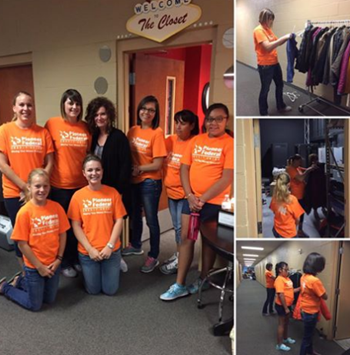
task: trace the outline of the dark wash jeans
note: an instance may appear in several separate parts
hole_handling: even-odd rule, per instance
[[[301,346],[300,351],[300,355],[313,354],[313,350],[312,339],[317,322],[318,318],[318,313],[313,314],[309,314],[304,312],[301,312],[301,314],[304,326],[304,332]]]
[[[266,288],[267,293],[267,297],[263,307],[262,313],[266,314],[268,313],[267,310],[269,307],[269,313],[273,313],[273,307],[275,295],[275,288]]]
[[[61,265],[62,269],[66,268],[71,267],[76,264],[79,264],[77,245],[77,240],[71,227],[67,232],[67,240],[65,250],[63,256],[63,260]],[[67,214],[70,201],[73,195],[78,189],[63,189],[52,187],[51,186],[50,199],[60,204]]]
[[[158,210],[159,202],[162,190],[162,180],[145,179],[143,182],[132,185],[132,209],[131,222],[132,230],[131,245],[135,248],[140,249],[142,245],[141,238],[143,229],[142,216],[142,207],[143,207],[146,219],[146,222],[150,232],[150,249],[148,256],[157,259],[159,254],[160,234],[160,230],[158,218]]]
[[[277,110],[283,110],[286,106],[283,100],[283,82],[282,71],[279,63],[278,63],[274,65],[264,66],[258,65],[258,70],[260,77],[261,84],[261,88],[259,96],[259,111],[262,116],[268,115],[268,95],[272,79],[275,83],[276,87],[275,96],[276,100]]]

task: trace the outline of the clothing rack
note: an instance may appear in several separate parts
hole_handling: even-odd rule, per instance
[[[322,112],[311,106],[312,103],[317,102],[321,102],[331,107],[333,107],[340,111],[344,112],[346,115],[350,114],[350,111],[345,109],[326,100],[321,97],[319,97],[311,98],[311,92],[309,87],[308,89],[310,101],[306,103],[302,104],[298,107],[299,112],[303,112],[304,111],[304,107],[307,107],[322,116],[327,116],[322,113]],[[307,20],[305,26],[305,28],[311,25],[330,25],[349,24],[350,26],[350,20],[339,20],[319,21],[315,21]]]

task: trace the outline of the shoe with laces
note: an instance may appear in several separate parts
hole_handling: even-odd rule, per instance
[[[177,258],[172,261],[172,262],[165,264],[165,263],[159,268],[162,273],[168,275],[177,273],[178,267],[178,260]]]
[[[188,290],[190,294],[194,294],[198,292],[199,288],[201,285],[203,280],[199,277],[196,281],[189,286],[188,285]],[[208,290],[210,286],[208,282],[205,282],[202,287],[202,291],[207,290]]]
[[[122,256],[137,255],[141,255],[145,252],[140,248],[134,248],[129,242],[129,245],[125,248],[122,251]]]
[[[120,263],[120,268],[122,272],[126,273],[128,270],[128,266],[124,259],[122,257]]]
[[[164,293],[160,296],[160,299],[164,301],[171,301],[179,298],[184,297],[189,295],[188,288],[187,290],[186,286],[180,285],[176,283],[169,288],[169,290]]]
[[[177,252],[175,253],[168,259],[163,262],[163,264],[167,264],[171,263],[176,260],[178,259],[178,254]]]
[[[289,337],[288,338],[283,340],[284,343],[288,344],[292,344],[296,343],[296,340],[293,339]]]
[[[156,259],[148,256],[144,265],[141,267],[140,271],[144,273],[149,273],[153,271],[159,264],[159,261]]]
[[[65,277],[70,278],[74,278],[78,276],[76,275],[78,275],[76,270],[72,267],[68,267],[63,269],[62,268],[61,272]]]
[[[291,348],[283,344],[279,345],[276,345],[276,350],[286,351],[290,351],[291,349]]]

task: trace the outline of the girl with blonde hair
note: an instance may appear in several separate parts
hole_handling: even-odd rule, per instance
[[[276,184],[270,206],[270,209],[275,213],[274,222],[273,233],[276,238],[293,238],[297,236],[297,227],[300,218],[305,212],[299,203],[296,197],[290,193],[290,176],[286,173],[282,173],[277,176]]]

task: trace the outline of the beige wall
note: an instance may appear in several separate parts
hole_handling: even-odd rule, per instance
[[[333,20],[350,19],[350,0],[336,0],[332,1],[326,0],[286,0],[282,1],[272,0],[263,0],[259,1],[253,0],[237,0],[236,4],[236,32],[237,60],[256,68],[256,57],[253,40],[253,30],[259,24],[258,19],[260,11],[266,7],[271,9],[275,15],[273,30],[278,38],[288,33],[297,32],[303,29],[307,20],[316,21],[324,21]],[[286,79],[286,68],[287,64],[286,53],[286,46],[284,45],[278,48],[278,53],[279,61],[283,70],[284,79]],[[318,95],[332,100],[333,91],[331,86],[318,85],[315,92]],[[296,71],[293,84],[301,88],[305,88],[306,75]],[[302,38],[298,37],[297,41],[300,45]]]
[[[0,65],[12,64],[11,56],[30,52],[32,58],[36,104],[37,122],[44,123],[50,116],[59,115],[59,103],[61,95],[67,88],[75,88],[82,93],[85,104],[96,96],[93,86],[94,82],[100,75],[107,78],[109,86],[106,96],[110,98],[113,102],[117,102],[117,75],[116,40],[128,41],[117,37],[128,35],[125,26],[127,20],[133,16],[133,6],[141,1],[135,0],[128,1],[114,0],[97,1],[93,0],[76,1],[66,0],[54,1],[33,0],[29,1],[15,0],[0,0]],[[223,83],[222,77],[224,73],[233,63],[233,51],[224,47],[222,43],[222,34],[233,25],[233,2],[229,0],[216,0],[215,3],[205,0],[196,0],[192,2],[202,8],[202,16],[199,21],[203,27],[212,26],[216,28],[216,37],[213,44],[215,51],[214,55],[215,61],[212,67],[212,100],[219,100],[228,104],[232,113],[233,107],[233,97],[232,90],[227,89]],[[104,45],[108,45],[112,51],[112,59],[107,63],[101,62],[98,55],[99,48]],[[183,30],[191,35],[191,28]],[[165,43],[171,43],[171,39]]]
[[[254,156],[254,142],[253,119],[236,119],[236,156],[240,158],[236,160],[235,170],[236,182],[236,203],[237,207],[235,212],[236,216],[236,237],[251,238],[257,237],[257,225],[256,176]]]
[[[265,279],[264,275],[265,271],[265,265],[269,262],[273,263],[273,268],[279,262],[283,261],[287,263],[290,269],[302,270],[303,263],[307,255],[312,252],[318,252],[326,258],[326,266],[324,271],[318,275],[325,287],[329,297],[326,302],[334,318],[335,306],[335,285],[337,270],[338,256],[339,242],[333,241],[326,241],[322,240],[318,241],[298,241],[287,241],[267,257],[255,266],[255,271],[258,282],[265,286]],[[324,333],[328,339],[332,339],[332,321],[326,321],[322,317],[317,326],[319,329],[322,328]]]

